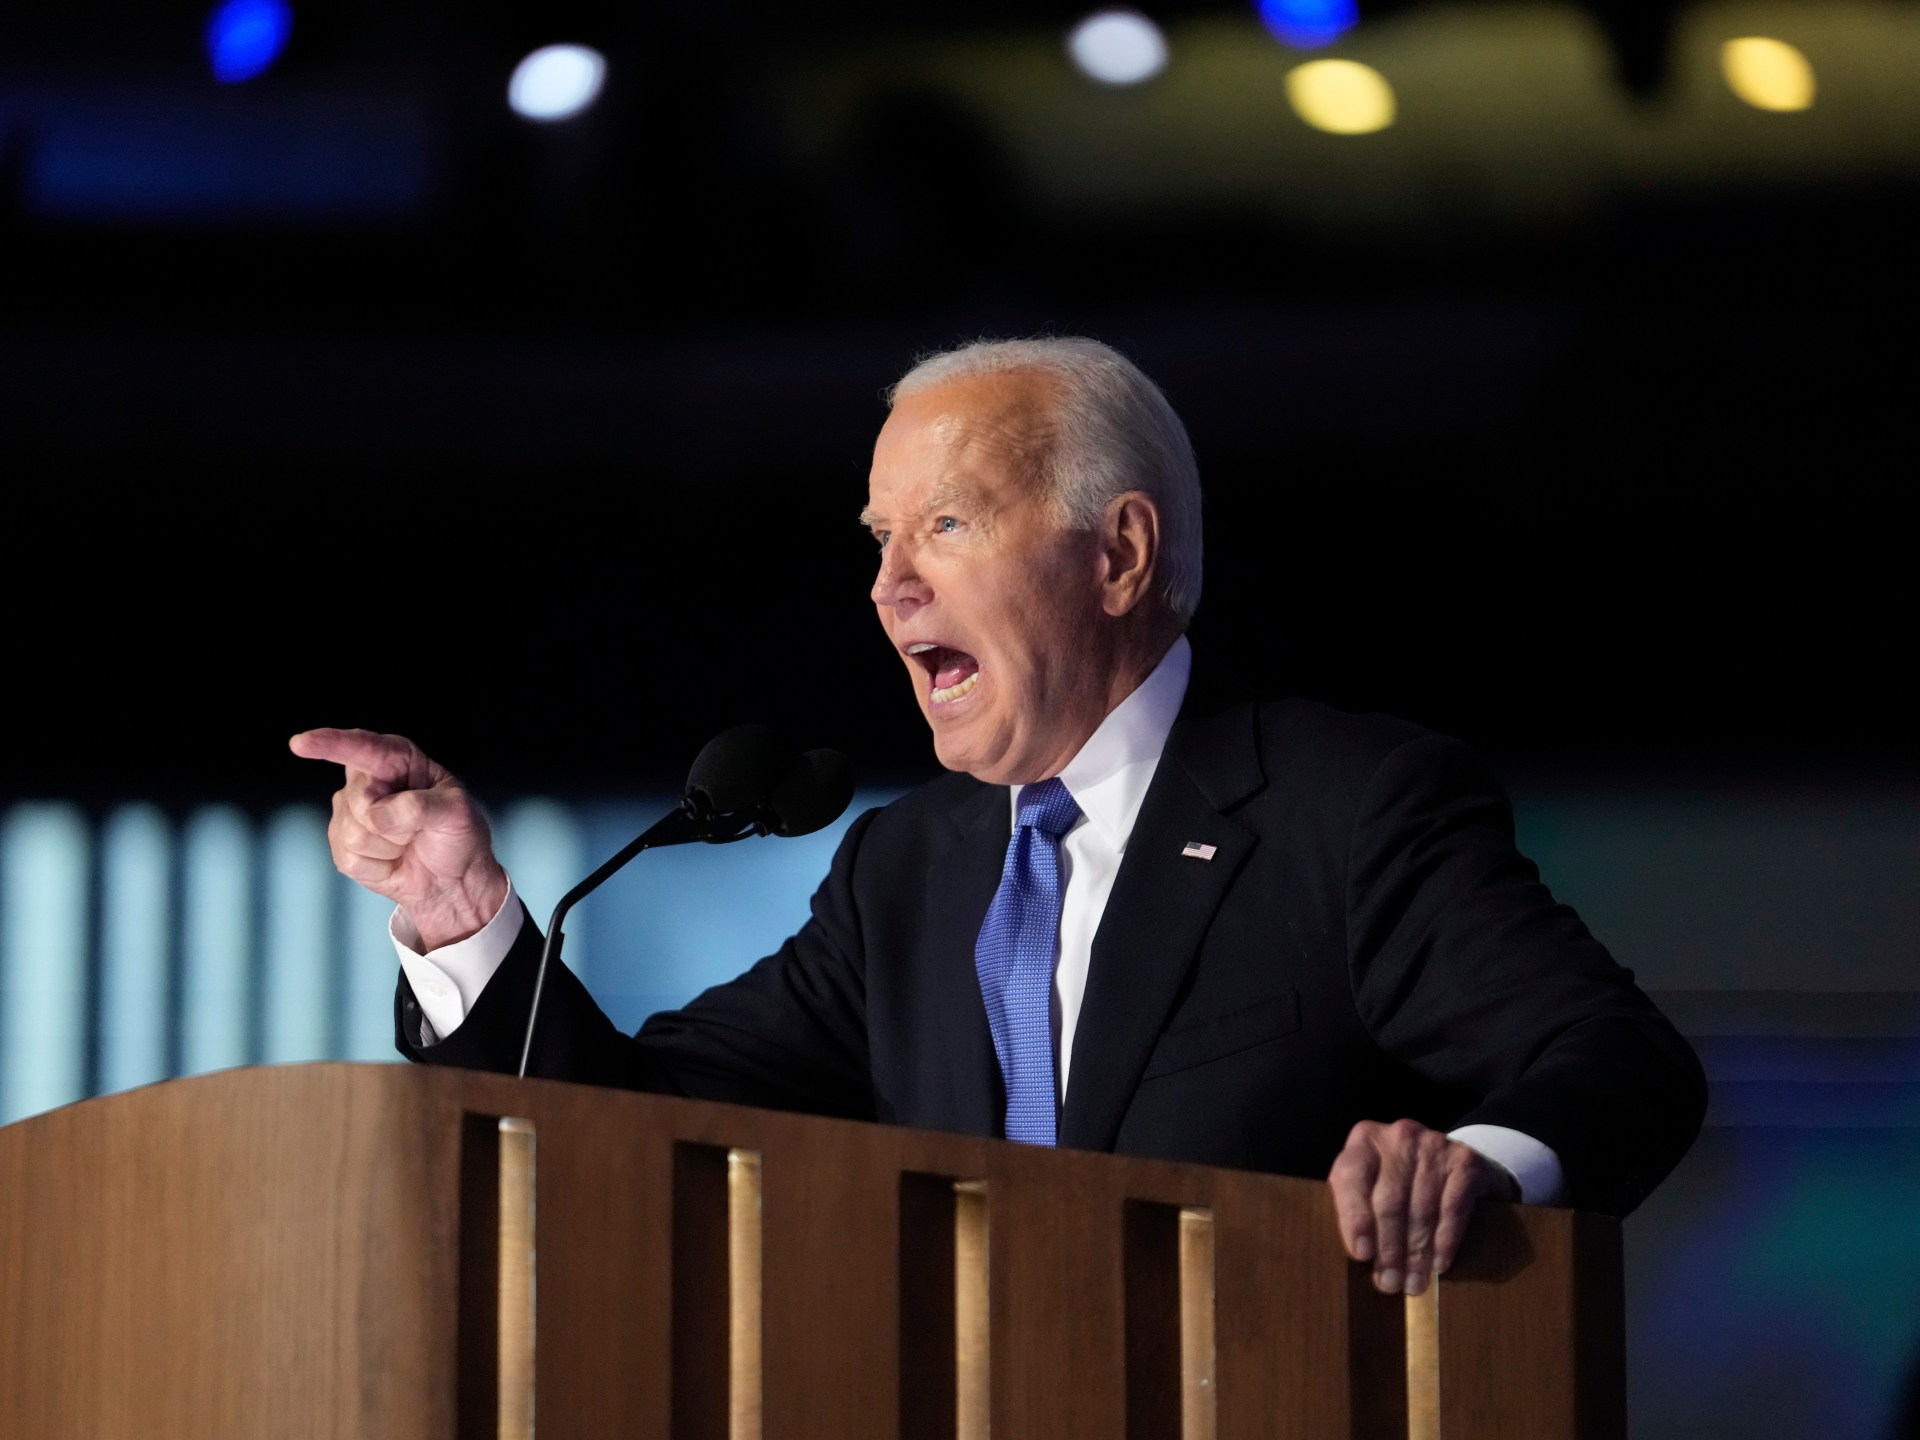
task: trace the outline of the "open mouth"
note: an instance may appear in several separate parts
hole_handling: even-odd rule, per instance
[[[973,656],[953,648],[926,642],[907,647],[906,653],[919,663],[931,680],[930,701],[935,704],[945,704],[961,699],[975,689],[979,676],[979,663]]]

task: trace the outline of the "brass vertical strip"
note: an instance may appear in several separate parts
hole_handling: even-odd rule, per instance
[[[1215,1256],[1213,1215],[1208,1209],[1186,1208],[1179,1212],[1178,1247],[1181,1367],[1181,1440],[1215,1440],[1217,1425],[1217,1394],[1215,1384]]]
[[[989,1218],[987,1182],[980,1180],[954,1183],[955,1433],[958,1440],[986,1440],[990,1432],[990,1386],[991,1352],[989,1321]]]
[[[733,1148],[727,1153],[729,1328],[729,1440],[760,1440],[762,1429],[762,1174],[759,1152]]]
[[[1440,1283],[1435,1276],[1422,1294],[1405,1298],[1407,1414],[1407,1440],[1440,1440],[1439,1307]]]
[[[536,1136],[533,1121],[505,1116],[498,1121],[499,1138],[497,1434],[500,1440],[532,1440],[535,1428],[535,1382]]]

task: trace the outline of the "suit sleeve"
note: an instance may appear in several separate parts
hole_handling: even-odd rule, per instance
[[[837,851],[829,875],[812,899],[810,918],[796,935],[737,979],[707,990],[682,1010],[653,1016],[632,1037],[616,1029],[575,975],[559,962],[548,970],[527,1073],[539,1077],[852,1118],[872,1118],[873,1104],[866,1045],[864,970],[851,878],[875,811],[856,820]],[[423,1015],[403,973],[396,996],[397,1048],[413,1060],[507,1073],[517,1072],[543,936],[529,916],[506,957],[457,1031],[439,1043],[423,1044]]]
[[[1510,805],[1498,785],[1464,746],[1427,735],[1395,747],[1378,765],[1362,792],[1352,837],[1347,906],[1349,955],[1360,1016],[1379,1045],[1428,1079],[1478,1098],[1457,1124],[1499,1124],[1535,1137],[1560,1156],[1573,1205],[1624,1216],[1673,1168],[1697,1134],[1707,1099],[1704,1076],[1691,1048],[1568,906],[1557,903],[1515,845]]]

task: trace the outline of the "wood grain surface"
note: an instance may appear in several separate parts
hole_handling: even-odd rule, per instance
[[[526,1119],[537,1137],[535,1406],[541,1439],[716,1436],[736,1431],[736,1320],[758,1302],[760,1432],[769,1440],[977,1437],[982,1403],[996,1440],[1191,1436],[1205,1422],[1224,1440],[1399,1440],[1407,1435],[1405,1302],[1376,1294],[1341,1252],[1325,1187],[1316,1182],[1033,1147],[426,1067],[327,1064],[222,1072],[81,1103],[0,1129],[0,1435],[12,1440],[277,1440],[281,1437],[443,1440],[474,1432],[473,1355],[499,1346],[475,1297],[498,1271],[499,1198],[480,1198],[502,1116]],[[1572,1212],[1489,1205],[1439,1299],[1440,1434],[1447,1440],[1615,1440],[1625,1433],[1618,1225]],[[759,1284],[746,1296],[727,1155],[758,1156]],[[1211,1412],[1194,1408],[1202,1273],[1211,1275]],[[1210,1216],[1199,1241],[1182,1213]]]

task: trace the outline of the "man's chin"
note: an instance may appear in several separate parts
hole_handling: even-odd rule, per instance
[[[975,758],[967,748],[943,738],[936,727],[933,737],[936,758],[942,767],[951,771],[972,773]]]
[[[935,753],[938,762],[947,770],[967,773],[988,783],[997,783],[981,771],[993,769],[993,761],[963,733],[974,728],[945,720],[936,723],[930,719]]]

